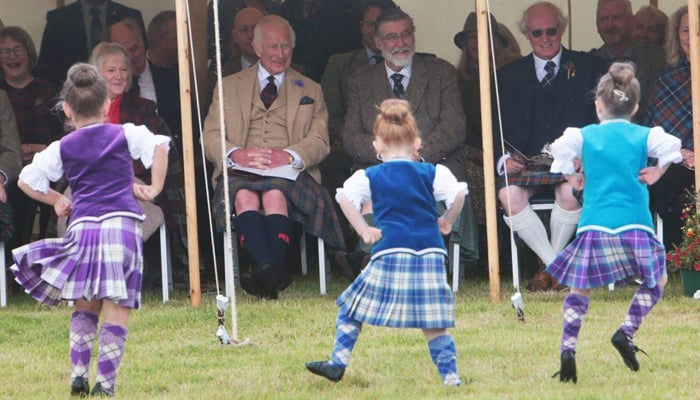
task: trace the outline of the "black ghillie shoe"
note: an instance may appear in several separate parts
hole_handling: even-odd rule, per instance
[[[636,352],[641,352],[646,355],[648,354],[633,344],[631,339],[620,329],[618,329],[611,338],[611,342],[621,355],[626,366],[633,371],[639,371],[640,365],[636,357]]]
[[[331,365],[328,361],[317,361],[315,362],[307,362],[306,365],[307,369],[314,374],[324,377],[330,381],[337,382],[341,380],[343,376],[345,371],[345,367],[335,366]]]
[[[71,383],[71,396],[87,397],[89,394],[89,386],[88,379],[82,376],[78,376],[73,379]]]
[[[560,370],[555,373],[552,378],[559,376],[560,382],[567,382],[572,381],[575,385],[577,382],[577,378],[575,357],[575,353],[570,350],[566,350],[561,353],[561,363]]]
[[[275,300],[279,297],[276,291],[270,291],[262,284],[258,278],[252,275],[248,274],[242,274],[240,278],[240,285],[244,291],[251,295],[261,298]]]
[[[102,388],[101,383],[97,382],[90,394],[91,397],[112,397],[113,395],[109,393]]]

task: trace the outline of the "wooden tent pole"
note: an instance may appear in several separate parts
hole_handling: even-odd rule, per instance
[[[488,14],[486,6],[486,0],[476,0],[479,74],[482,130],[482,145],[484,170],[485,196],[489,273],[490,300],[494,303],[500,302],[500,278],[499,274],[500,268],[497,237],[497,217],[496,212],[497,208],[495,194],[495,177],[493,148],[491,98],[491,76],[489,58]]]
[[[696,84],[700,81],[700,47],[700,40],[699,19],[698,0],[688,0],[688,9],[690,40],[690,52],[691,82],[696,83],[691,85],[691,99],[700,99],[700,85]],[[692,101],[693,130],[693,135],[694,143],[700,143],[700,101]],[[695,186],[697,192],[700,187],[700,168],[695,168]],[[700,166],[700,152],[696,150],[694,157],[696,166]]]
[[[179,79],[182,131],[183,160],[184,168],[184,186],[186,205],[186,211],[190,290],[190,301],[192,306],[197,307],[201,306],[201,294],[199,268],[199,250],[197,226],[197,218],[195,188],[192,118],[190,79],[190,57],[191,53],[188,39],[190,26],[187,16],[187,5],[184,0],[176,0],[176,22],[177,26]]]

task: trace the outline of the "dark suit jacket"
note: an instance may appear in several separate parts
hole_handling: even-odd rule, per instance
[[[665,53],[664,49],[657,47],[635,44],[631,47],[629,57],[622,57],[618,59],[609,59],[605,46],[592,50],[591,53],[605,59],[610,63],[614,61],[631,61],[635,63],[636,67],[636,76],[640,84],[641,90],[641,97],[638,111],[635,117],[635,121],[641,121],[645,118],[649,97],[659,76],[665,67]]]
[[[322,78],[321,83],[328,110],[329,118],[328,125],[330,138],[332,143],[341,141],[341,133],[344,123],[344,118],[347,107],[347,100],[349,92],[349,78],[355,72],[369,65],[366,48],[363,48],[345,53],[337,54],[330,57]]]
[[[410,104],[420,131],[423,147],[420,153],[426,162],[446,164],[458,178],[464,175],[462,159],[452,165],[462,164],[462,171],[452,170],[451,161],[464,154],[465,132],[465,119],[454,66],[443,60],[432,56],[415,55],[413,59],[411,77],[404,97]],[[377,114],[377,108],[382,101],[393,96],[388,80],[384,63],[380,63],[359,70],[350,78],[348,104],[342,136],[344,148],[354,160],[354,168],[362,168],[377,163],[376,154],[372,144],[374,137],[373,128]]]
[[[46,19],[46,24],[43,32],[39,55],[38,64],[43,67],[52,69],[53,74],[60,80],[65,80],[66,73],[70,66],[79,61],[86,61],[89,57],[89,51],[86,39],[86,28],[84,24],[81,2],[77,1],[47,12]],[[106,20],[107,26],[127,18],[132,18],[139,22],[142,32],[146,32],[141,12],[109,0],[107,8],[107,16]]]
[[[558,73],[551,87],[544,94],[536,75],[532,53],[503,67],[498,70],[498,77],[503,133],[503,138],[527,156],[538,154],[545,143],[550,143],[560,136],[567,127],[581,127],[598,121],[595,113],[593,92],[599,78],[606,70],[606,61],[588,53],[571,51],[563,49]],[[494,142],[496,146],[494,150],[497,161],[501,154],[500,140],[497,134]],[[498,130],[497,108],[494,106],[494,133]]]

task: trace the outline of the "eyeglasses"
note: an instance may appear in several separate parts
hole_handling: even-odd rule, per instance
[[[406,40],[412,37],[414,33],[414,29],[407,29],[405,30],[399,34],[395,33],[386,34],[383,38],[379,37],[383,40],[388,43],[392,44],[398,42],[399,38]]]
[[[24,55],[26,52],[26,47],[24,46],[18,45],[20,46],[16,46],[13,48],[4,48],[0,49],[0,57],[4,58],[8,58],[13,54],[17,57]]]
[[[545,30],[539,29],[531,30],[530,33],[533,37],[538,38],[545,34],[550,37],[556,36],[558,32],[558,27],[549,27],[551,28],[543,29]]]

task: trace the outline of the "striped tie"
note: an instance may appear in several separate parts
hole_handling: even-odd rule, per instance
[[[542,86],[545,88],[550,87],[555,77],[554,71],[555,71],[556,64],[552,61],[547,61],[544,68],[546,72],[545,76],[544,77],[541,82]]]

